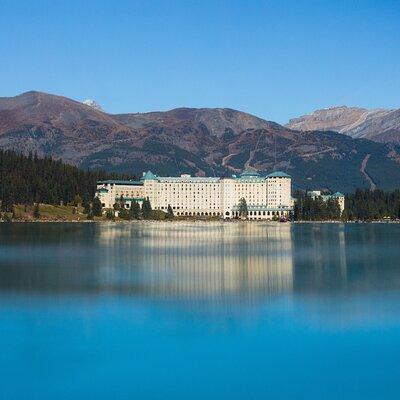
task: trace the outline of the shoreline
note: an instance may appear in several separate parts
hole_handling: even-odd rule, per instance
[[[162,220],[87,220],[61,220],[57,219],[51,220],[40,219],[38,220],[0,220],[0,224],[11,224],[15,223],[19,224],[42,223],[63,223],[70,224],[68,223],[110,224],[143,224],[166,223],[187,223],[187,222],[208,224],[213,223],[253,223],[258,224],[262,223],[285,224],[400,224],[400,220],[390,220],[388,221],[384,220],[362,221],[290,221],[280,222],[282,221],[264,220],[226,220],[222,219],[218,220],[192,219],[176,219],[170,220],[166,219]]]

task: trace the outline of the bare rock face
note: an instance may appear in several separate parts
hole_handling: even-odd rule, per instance
[[[370,110],[362,108],[341,106],[326,109],[316,110],[311,114],[292,119],[289,122],[286,126],[292,129],[304,131],[315,130],[334,131],[346,134],[354,138],[364,138],[383,143],[393,143],[400,144],[400,109],[393,110],[379,109]]]
[[[339,107],[335,107],[317,110],[311,114],[291,119],[287,125],[290,128],[304,131],[309,130],[330,130],[343,133],[347,127],[357,123],[362,119],[368,110],[361,108],[341,106]]]
[[[9,98],[0,98],[0,147],[24,152],[35,151],[40,156],[49,156],[85,168],[99,168],[111,171],[130,172],[140,176],[141,171],[149,169],[160,175],[174,175],[185,173],[201,176],[228,176],[246,169],[256,169],[262,173],[280,169],[293,176],[294,188],[327,188],[332,190],[349,191],[359,187],[368,187],[369,183],[359,169],[364,161],[364,169],[373,180],[377,187],[387,189],[396,187],[400,181],[400,147],[364,140],[357,140],[343,134],[327,131],[323,125],[316,125],[319,130],[308,131],[294,130],[240,111],[222,108],[210,109],[179,108],[170,111],[113,115],[64,97],[37,92],[28,92],[21,95]],[[364,112],[356,109],[349,112],[345,124],[341,119],[339,111],[331,112],[331,120],[342,129],[360,119]],[[309,124],[307,130],[315,125]]]

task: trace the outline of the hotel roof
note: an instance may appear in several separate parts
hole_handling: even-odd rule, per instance
[[[143,175],[141,179],[142,181],[147,180],[157,180],[157,178],[155,174],[153,174],[150,170],[143,174]]]
[[[308,194],[309,196],[314,197],[321,197],[325,200],[327,200],[331,198],[346,197],[341,192],[337,192],[333,194],[321,194],[321,192],[319,191],[309,191]]]
[[[215,183],[225,178],[215,177],[203,177],[191,176],[188,174],[184,174],[178,177],[173,176],[167,177],[160,177],[150,171],[146,171],[139,181],[131,180],[109,180],[99,181],[98,184],[130,185],[135,186],[143,185],[144,181],[149,180],[154,180],[162,182],[177,182],[200,183]],[[261,175],[256,171],[245,170],[238,176],[232,174],[232,179],[244,181],[256,182],[263,181],[267,178],[291,178],[291,176],[281,171],[274,172],[265,176]],[[335,196],[343,196],[339,191]]]
[[[256,177],[260,177],[260,174],[256,171],[255,171],[246,170],[241,173],[240,178]]]
[[[97,184],[106,184],[125,185],[132,185],[136,186],[144,184],[143,183],[139,181],[131,180],[104,180],[102,181],[98,181]]]
[[[341,192],[337,192],[332,195],[334,197],[344,197],[344,193],[343,195]]]
[[[272,173],[267,175],[266,178],[272,178],[276,177],[285,178],[291,178],[291,176],[284,172],[280,171],[276,171]]]
[[[185,176],[183,177],[157,177],[156,179],[161,182],[169,182],[200,183],[214,183],[219,182],[221,178],[217,177],[199,177]]]

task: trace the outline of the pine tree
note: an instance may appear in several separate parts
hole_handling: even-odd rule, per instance
[[[92,213],[94,216],[98,216],[98,217],[102,215],[102,205],[100,200],[97,196],[93,199],[92,208]]]
[[[78,206],[82,204],[82,199],[80,195],[78,194],[77,193],[74,197],[72,204],[75,206]],[[54,197],[56,200],[57,196],[57,195],[55,195]]]
[[[83,208],[83,212],[88,215],[91,213],[91,209],[90,202],[85,199],[86,200],[83,200],[82,204]]]
[[[147,198],[143,200],[142,207],[142,214],[144,219],[151,219],[152,215],[152,209],[149,198],[147,196]]]
[[[125,209],[125,200],[123,196],[124,195],[121,195],[117,203],[118,203],[118,209],[120,210]]]
[[[128,210],[124,207],[125,208],[121,208],[118,215],[121,219],[128,220],[132,219],[131,218],[130,211]]]
[[[141,215],[141,209],[139,203],[134,200],[133,200],[131,204],[130,213],[130,214],[131,219],[140,219]]]
[[[106,218],[110,220],[114,220],[115,216],[115,214],[113,210],[109,209],[108,209],[106,213]]]
[[[40,210],[39,203],[36,203],[34,207],[33,216],[34,218],[39,219],[40,217]]]
[[[174,217],[173,209],[172,208],[170,204],[169,203],[167,210],[167,216],[169,219],[173,219]]]
[[[293,216],[294,220],[299,221],[303,219],[303,207],[304,203],[303,194],[300,192],[295,192],[296,200],[294,204]]]
[[[245,199],[246,198],[241,198],[239,202],[239,214],[241,218],[247,218],[248,212],[248,208],[247,203]]]

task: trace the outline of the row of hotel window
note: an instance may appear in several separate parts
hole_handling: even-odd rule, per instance
[[[284,216],[286,212],[287,211],[249,211],[247,216],[253,217],[272,216]],[[176,212],[177,217],[178,216],[220,216],[223,214],[220,212],[199,212],[193,211],[195,212]],[[240,215],[239,211],[235,211],[231,213],[228,211],[224,214],[229,217],[232,213],[232,217],[240,217]]]

